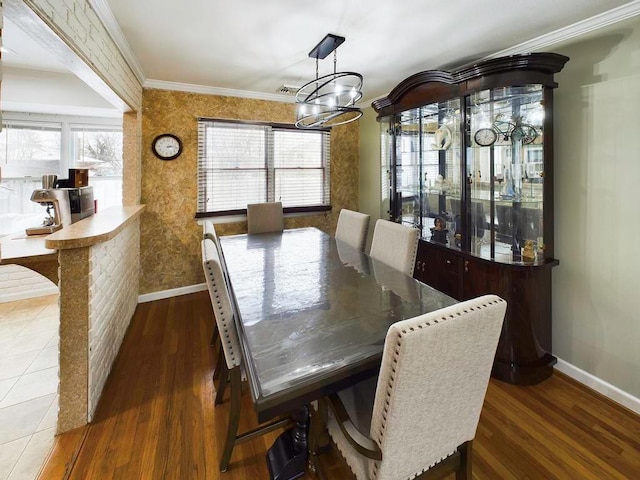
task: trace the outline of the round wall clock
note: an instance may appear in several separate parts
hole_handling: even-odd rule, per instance
[[[160,160],[172,160],[177,158],[182,152],[182,141],[176,135],[165,133],[167,134],[162,134],[155,137],[152,142],[152,151]]]
[[[477,144],[481,146],[488,146],[492,145],[496,142],[497,138],[496,132],[491,128],[482,128],[477,130],[474,135],[474,139]]]

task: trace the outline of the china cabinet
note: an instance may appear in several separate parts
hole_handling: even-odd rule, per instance
[[[553,218],[553,105],[554,74],[562,69],[568,58],[554,53],[537,53],[492,59],[450,71],[425,71],[409,77],[397,85],[388,96],[372,102],[381,125],[382,203],[383,217],[418,228],[421,233],[414,273],[415,277],[460,300],[494,292],[508,301],[508,309],[493,369],[494,377],[516,384],[536,384],[549,376],[556,361],[551,352],[551,268],[560,263],[554,257]]]

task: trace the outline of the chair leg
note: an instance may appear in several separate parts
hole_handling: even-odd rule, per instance
[[[241,376],[240,367],[235,367],[229,371],[231,379],[231,396],[229,420],[227,429],[227,433],[224,447],[220,463],[220,471],[223,472],[227,471],[231,455],[236,441],[241,407]],[[222,378],[226,378],[225,374]]]
[[[461,454],[461,464],[459,470],[456,471],[456,480],[472,480],[472,462],[473,444],[473,440],[466,442],[459,447],[459,450]]]
[[[215,347],[220,338],[218,332],[217,324],[218,323],[214,324],[214,328],[212,334],[212,336],[210,342],[210,346]]]
[[[224,398],[224,395],[230,372],[226,363],[223,358],[223,361],[219,369],[219,379],[218,384],[216,388],[216,395],[214,405],[218,405],[222,403]],[[214,377],[215,380],[215,374]]]
[[[214,382],[220,375],[221,371],[222,370],[223,370],[226,365],[226,361],[224,355],[223,348],[222,350],[222,344],[218,350],[217,356],[214,368],[213,377]]]

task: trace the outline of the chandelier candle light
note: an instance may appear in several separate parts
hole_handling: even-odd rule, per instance
[[[347,123],[359,119],[362,115],[362,111],[354,105],[362,98],[362,90],[363,76],[355,72],[337,72],[337,56],[336,49],[345,41],[345,37],[338,36],[333,34],[327,34],[309,53],[309,57],[316,59],[316,78],[302,86],[296,94],[296,121],[295,126],[302,129],[307,128],[330,127]],[[319,59],[323,59],[333,52],[334,54],[334,73],[319,77],[318,70]]]

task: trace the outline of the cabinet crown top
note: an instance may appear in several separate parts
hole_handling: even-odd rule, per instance
[[[569,58],[555,53],[528,53],[496,58],[462,66],[451,70],[427,70],[412,75],[401,81],[387,96],[372,102],[372,106],[380,117],[400,112],[408,109],[489,88],[536,83],[553,88],[557,86],[553,80],[553,75],[561,71]]]

